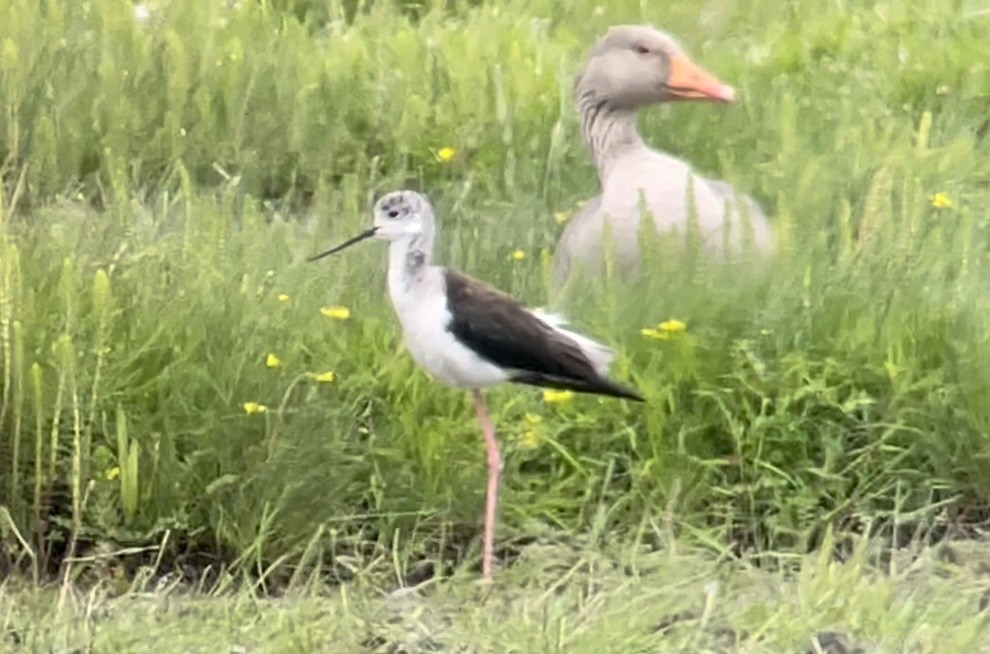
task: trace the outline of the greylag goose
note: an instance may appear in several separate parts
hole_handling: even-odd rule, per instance
[[[574,95],[584,142],[596,167],[602,193],[587,203],[568,223],[559,239],[554,256],[554,285],[559,290],[579,265],[593,275],[601,270],[605,218],[609,218],[618,268],[624,276],[636,270],[639,260],[638,235],[641,219],[640,192],[659,233],[677,229],[683,235],[689,220],[688,188],[693,188],[696,214],[704,251],[717,260],[724,258],[722,226],[731,222],[728,241],[730,250],[738,251],[743,241],[743,226],[734,188],[726,182],[702,178],[683,160],[651,149],[642,139],[636,127],[637,109],[664,102],[683,101],[733,102],[736,91],[694,63],[672,37],[650,26],[627,25],[611,27],[593,48],[583,70],[575,78]],[[756,251],[766,253],[773,248],[773,233],[763,209],[748,195],[737,194],[744,203]]]

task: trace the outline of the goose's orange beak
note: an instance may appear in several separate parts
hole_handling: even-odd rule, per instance
[[[725,84],[712,74],[698,66],[685,55],[679,54],[670,58],[670,72],[665,86],[672,100],[685,101],[732,102],[736,99],[734,87]]]

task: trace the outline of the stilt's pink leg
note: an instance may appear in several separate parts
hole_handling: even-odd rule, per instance
[[[478,418],[484,433],[487,448],[489,472],[486,499],[486,508],[484,530],[483,557],[483,580],[492,581],[492,573],[495,525],[500,475],[502,467],[502,459],[492,423],[484,399],[479,389],[473,389],[472,393]]]

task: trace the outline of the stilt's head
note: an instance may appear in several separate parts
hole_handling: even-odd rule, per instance
[[[648,25],[619,25],[611,27],[596,43],[584,68],[575,80],[575,93],[579,96],[588,92],[617,108],[633,109],[662,102],[684,101],[731,102],[736,98],[733,88],[724,84],[712,74],[695,64],[671,36]]]
[[[375,237],[380,239],[392,241],[426,234],[432,237],[434,229],[434,216],[432,207],[427,198],[421,194],[407,189],[388,193],[378,200],[373,208]]]
[[[310,262],[341,251],[361,241],[372,237],[386,241],[415,240],[428,255],[433,241],[435,229],[435,220],[432,207],[428,199],[423,195],[411,190],[402,190],[388,193],[380,198],[375,204],[373,210],[373,226],[356,236],[329,250],[309,258]]]

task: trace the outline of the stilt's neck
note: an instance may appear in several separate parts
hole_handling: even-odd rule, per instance
[[[409,295],[416,283],[424,280],[424,273],[432,263],[433,236],[432,230],[391,242],[389,249],[388,285],[393,303],[399,304],[403,298]]]
[[[616,108],[592,90],[577,88],[576,95],[576,102],[581,125],[582,134],[598,172],[600,182],[604,185],[604,180],[608,166],[614,161],[627,153],[647,148],[637,130],[635,109]]]

